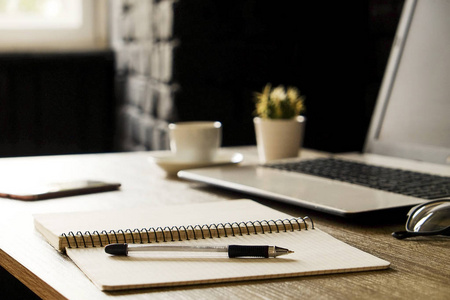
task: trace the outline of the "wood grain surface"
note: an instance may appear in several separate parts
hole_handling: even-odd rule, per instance
[[[399,241],[390,236],[393,231],[403,229],[406,219],[405,212],[382,213],[355,220],[349,220],[305,209],[216,188],[202,184],[184,181],[166,176],[163,170],[148,161],[151,152],[136,152],[132,153],[121,153],[10,158],[0,159],[0,182],[5,183],[11,182],[62,181],[77,179],[91,179],[122,182],[122,187],[120,191],[29,202],[0,198],[0,265],[36,293],[40,297],[46,299],[101,299],[106,298],[123,299],[303,299],[449,299],[450,291],[450,239],[442,237],[421,238]],[[275,280],[267,280],[227,284],[213,284],[185,287],[104,293],[97,289],[71,261],[68,257],[52,248],[34,228],[32,215],[36,213],[78,211],[134,207],[144,204],[151,204],[157,206],[225,200],[237,198],[249,198],[295,216],[310,215],[318,228],[355,247],[391,262],[391,269],[380,271],[314,276]],[[241,147],[224,150],[242,152],[245,158],[243,164],[256,163],[256,150],[252,147]],[[305,157],[312,157],[318,154],[304,149],[300,154]]]

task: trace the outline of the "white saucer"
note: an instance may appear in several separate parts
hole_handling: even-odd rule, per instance
[[[169,151],[164,151],[166,152],[154,153],[149,157],[149,161],[156,164],[170,175],[176,175],[177,172],[181,170],[220,165],[229,164],[235,164],[240,163],[243,159],[243,155],[239,153],[219,152],[216,157],[212,162],[193,162],[179,161],[173,153]]]

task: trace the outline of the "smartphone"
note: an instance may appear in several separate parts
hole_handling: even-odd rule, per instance
[[[80,180],[78,181],[63,182],[46,184],[30,185],[24,184],[20,186],[9,187],[5,189],[0,188],[0,197],[22,200],[37,200],[62,197],[93,193],[116,190],[120,189],[121,183],[115,183],[91,180]]]

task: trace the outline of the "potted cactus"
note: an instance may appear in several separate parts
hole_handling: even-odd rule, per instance
[[[257,145],[259,159],[261,163],[266,163],[273,160],[292,157],[297,157],[302,143],[305,119],[301,114],[304,110],[304,96],[301,95],[297,88],[293,87],[287,87],[287,89],[282,85],[272,88],[271,84],[267,84],[261,93],[255,93],[256,108],[254,121]]]

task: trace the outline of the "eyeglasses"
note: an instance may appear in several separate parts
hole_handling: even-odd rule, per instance
[[[424,203],[413,207],[408,213],[408,218],[406,224],[406,231],[400,231],[392,233],[393,236],[398,239],[402,239],[410,237],[440,235],[450,236],[450,199],[442,199]]]

